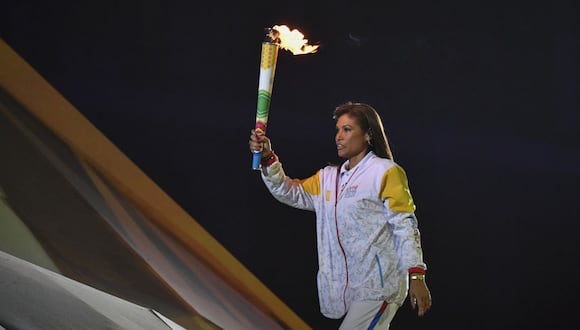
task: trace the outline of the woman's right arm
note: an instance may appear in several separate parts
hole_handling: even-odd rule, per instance
[[[314,206],[313,195],[316,195],[320,185],[319,172],[309,178],[302,180],[292,179],[285,175],[282,165],[277,156],[272,150],[270,140],[264,135],[256,132],[252,129],[249,143],[250,147],[250,151],[262,151],[261,174],[264,183],[273,196],[279,201],[292,207],[314,211]]]

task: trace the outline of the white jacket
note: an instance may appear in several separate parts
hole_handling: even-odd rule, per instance
[[[318,259],[318,288],[321,313],[330,318],[341,318],[346,312],[351,302],[365,300],[385,300],[390,303],[403,304],[408,288],[408,270],[414,267],[427,268],[422,259],[420,236],[414,211],[415,207],[408,186],[406,175],[403,169],[391,160],[380,158],[370,151],[358,165],[346,172],[347,161],[342,167],[328,166],[321,169],[314,175],[304,180],[296,180],[286,177],[279,160],[262,169],[262,177],[266,186],[276,199],[290,206],[316,212]]]

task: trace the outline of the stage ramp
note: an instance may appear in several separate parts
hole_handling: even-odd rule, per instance
[[[42,329],[67,329],[63,315],[71,315],[70,328],[75,328],[74,313],[65,312],[78,298],[86,305],[81,314],[92,315],[97,323],[103,321],[103,328],[126,328],[107,326],[108,322],[145,313],[152,326],[157,323],[190,329],[310,329],[305,323],[131,161],[10,47],[0,39],[0,251],[0,294],[3,305],[10,296],[17,308],[0,308],[0,327],[30,329],[24,322],[33,319],[45,323]],[[61,311],[52,313],[41,313],[37,306],[45,304]],[[126,308],[101,308],[108,305],[123,304]],[[70,295],[71,289],[79,295]]]

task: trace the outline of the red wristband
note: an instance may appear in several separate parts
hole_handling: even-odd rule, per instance
[[[408,269],[408,273],[410,274],[414,273],[425,274],[426,272],[427,271],[423,268],[419,267],[412,267]]]
[[[266,167],[271,165],[275,162],[277,161],[277,157],[273,151],[272,154],[269,158],[261,160],[261,165]]]

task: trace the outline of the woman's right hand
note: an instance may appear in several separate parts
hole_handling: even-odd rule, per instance
[[[263,159],[267,159],[271,157],[273,153],[271,145],[269,138],[264,135],[263,131],[254,129],[252,129],[250,134],[249,147],[251,152],[262,152],[261,157]]]

